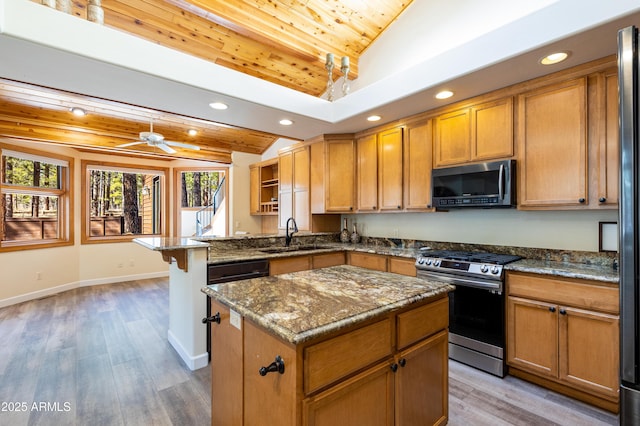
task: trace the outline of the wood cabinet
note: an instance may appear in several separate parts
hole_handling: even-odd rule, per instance
[[[395,127],[378,134],[378,205],[380,210],[400,211],[403,207],[403,127]]]
[[[278,167],[278,160],[274,159],[250,165],[250,213],[253,215],[278,215],[279,180]]]
[[[356,162],[355,155],[355,142],[352,135],[325,135],[318,141],[310,144],[311,166],[311,210],[312,214],[333,213],[351,213],[355,211],[356,205],[356,186],[355,179],[356,173],[355,166]]]
[[[212,324],[212,387],[212,425],[310,425],[319,426],[340,424],[395,425],[416,425],[447,424],[448,364],[447,350],[448,300],[445,296],[340,331],[299,345],[291,345],[249,320],[242,318],[239,327],[230,326],[229,309],[211,300],[213,312],[221,312],[221,324]],[[259,370],[275,361],[278,356],[284,363],[284,374],[273,372],[261,377]],[[412,331],[415,342],[403,348],[397,342],[408,328]],[[223,393],[223,379],[234,380],[231,393]],[[430,320],[424,324],[418,321],[426,313]],[[411,315],[415,310],[420,310],[421,315]],[[223,359],[227,356],[234,356],[233,360]]]
[[[513,97],[507,97],[502,99],[486,102],[442,114],[436,118],[436,134],[434,142],[434,167],[440,167],[449,166],[484,160],[504,158],[513,156]]]
[[[311,231],[310,196],[309,191],[310,185],[309,166],[310,162],[308,145],[307,146],[293,147],[279,154],[279,170],[280,176],[279,199],[279,228],[283,230],[286,226],[286,222],[289,217],[294,217],[296,221],[299,231]]]
[[[572,206],[581,206],[587,204],[587,117],[586,78],[579,78],[533,90],[518,96],[519,117],[518,136],[520,163],[518,180],[520,184],[518,196],[519,207]]]
[[[339,252],[334,252],[309,255],[303,255],[279,258],[271,259],[269,262],[269,275],[276,275],[312,269],[316,269],[333,266],[341,265],[345,264],[345,253],[341,251]]]
[[[377,149],[378,137],[376,133],[356,139],[356,151],[357,209],[359,212],[376,211],[378,208],[378,147]]]
[[[404,149],[404,158],[403,162],[404,170],[403,189],[405,210],[411,211],[426,210],[431,209],[431,179],[433,144],[433,120],[425,121],[407,125],[405,134]]]
[[[618,294],[617,288],[598,285],[584,280],[551,278],[532,274],[508,273],[507,278],[507,359],[511,374],[528,379],[540,379],[539,383],[602,407],[617,412],[619,387],[618,374],[619,321]]]
[[[379,271],[383,272],[387,272],[387,256],[383,255],[366,253],[358,252],[347,252],[347,264],[351,265]]]

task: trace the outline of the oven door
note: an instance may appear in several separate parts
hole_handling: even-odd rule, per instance
[[[471,339],[504,349],[505,338],[504,323],[504,295],[477,288],[457,285],[455,290],[449,293],[449,329],[450,333]]]

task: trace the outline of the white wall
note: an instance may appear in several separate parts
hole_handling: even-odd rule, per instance
[[[431,241],[455,242],[524,247],[588,251],[598,251],[599,222],[617,222],[617,210],[600,211],[520,211],[513,209],[498,209],[490,210],[474,209],[444,212],[424,213],[365,214],[342,216],[347,217],[350,231],[354,220],[361,235],[376,237],[393,237]]]

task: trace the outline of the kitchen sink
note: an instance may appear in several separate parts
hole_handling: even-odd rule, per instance
[[[265,253],[281,253],[292,252],[303,251],[316,250],[320,248],[314,245],[309,246],[300,246],[278,247],[273,247],[269,248],[259,249],[260,252]]]

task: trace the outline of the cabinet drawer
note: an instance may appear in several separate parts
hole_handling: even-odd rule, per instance
[[[523,273],[509,272],[506,277],[508,295],[529,298],[553,303],[615,314],[619,314],[619,288],[605,286],[586,280],[563,278],[555,278]]]
[[[398,349],[403,349],[411,344],[448,327],[448,296],[437,301],[409,311],[397,315],[397,335]]]
[[[345,265],[345,256],[344,252],[337,252],[335,253],[331,253],[314,255],[312,259],[313,267],[315,269],[333,266],[341,265]]]
[[[278,259],[273,259],[269,261],[269,267],[270,275],[277,275],[287,273],[302,271],[311,269],[310,256],[300,256]]]
[[[386,256],[364,253],[356,252],[352,252],[348,254],[349,264],[355,266],[363,267],[369,269],[385,272],[387,271],[387,260]]]
[[[389,318],[322,342],[304,349],[304,375],[305,379],[304,388],[305,394],[309,394],[338,380],[362,369],[386,357],[391,355],[392,343],[391,322]]]
[[[416,275],[415,259],[406,259],[394,257],[390,257],[388,260],[388,271],[394,273],[415,277]]]

